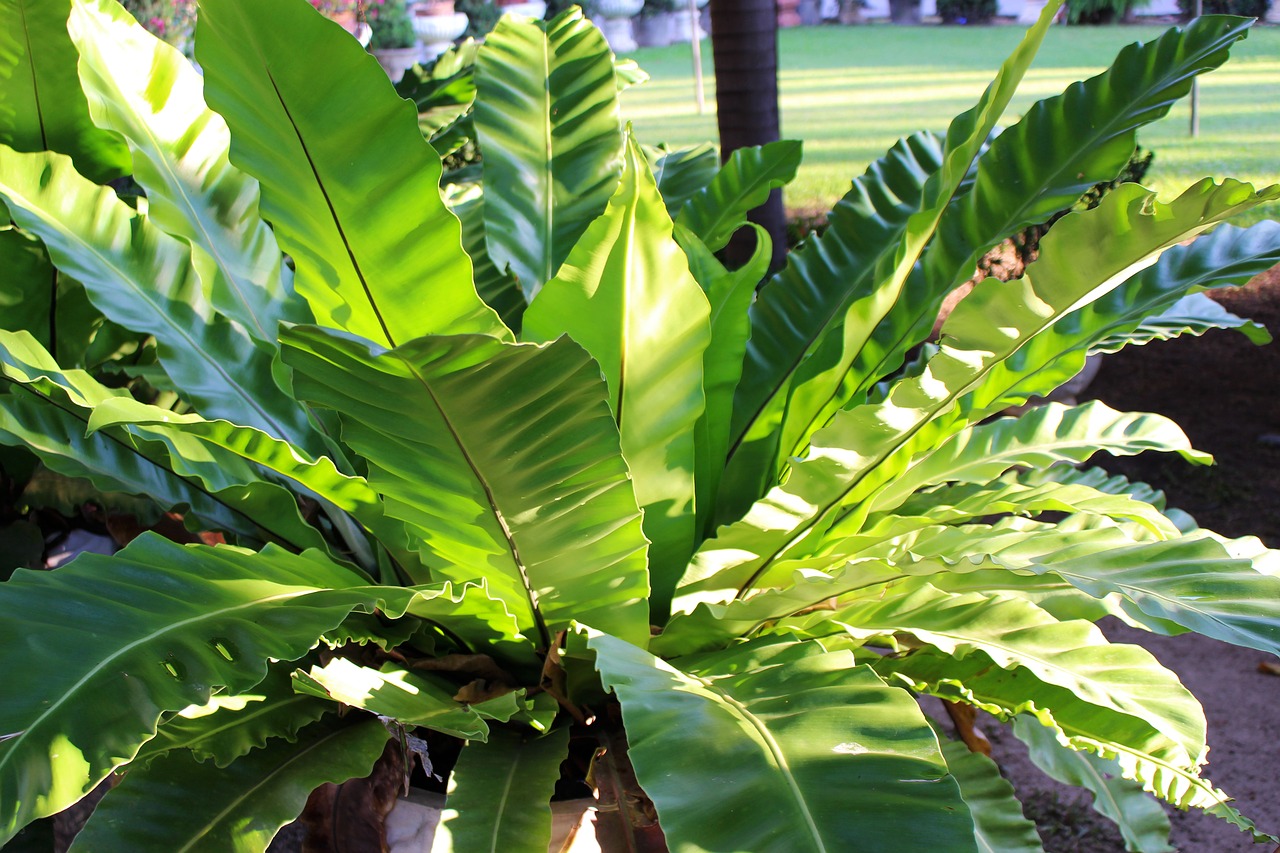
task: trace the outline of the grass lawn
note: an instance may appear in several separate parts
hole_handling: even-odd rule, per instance
[[[800,210],[827,209],[847,188],[851,180],[901,136],[922,128],[944,131],[951,117],[972,105],[1023,33],[1020,27],[902,27],[876,25],[785,29],[780,34],[780,77],[783,136],[805,141],[804,166],[786,194],[787,207]],[[1204,176],[1235,177],[1262,186],[1280,182],[1280,27],[1258,26],[1234,50],[1225,68],[1201,78],[1201,135],[1189,136],[1189,107],[1185,98],[1161,121],[1140,131],[1139,144],[1156,152],[1155,161],[1144,182],[1168,197]],[[715,139],[714,86],[709,42],[703,42],[707,112],[698,116],[694,101],[692,62],[689,45],[638,50],[633,56],[653,79],[623,94],[624,111],[645,143],[691,144]],[[1070,83],[1099,73],[1126,43],[1157,38],[1167,27],[1152,25],[1098,27],[1054,27],[1003,122],[1009,124],[1034,101],[1060,92]],[[1256,211],[1247,221],[1280,217],[1280,203]]]

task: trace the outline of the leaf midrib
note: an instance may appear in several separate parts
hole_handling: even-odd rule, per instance
[[[45,150],[50,149],[45,124],[38,80],[38,72],[35,59],[36,54],[32,50],[30,27],[27,18],[27,0],[17,0],[17,5],[21,19],[21,27],[26,48],[26,55],[32,76],[31,80],[35,110],[39,128],[41,144]]]
[[[369,285],[342,220],[337,211],[298,123],[294,118],[266,59],[255,41],[263,71],[275,94],[279,105],[290,127],[294,131],[297,142],[315,181],[316,188],[325,202],[335,229],[348,256],[352,269],[356,275],[367,302],[389,347],[394,348],[397,343],[388,326]]]
[[[720,698],[732,711],[738,717],[754,731],[766,748],[775,766],[783,777],[788,790],[795,802],[814,843],[818,853],[826,853],[827,848],[797,780],[792,772],[788,761],[780,746],[767,727],[746,705],[735,698],[726,690],[718,689],[712,681],[692,673],[683,673],[688,677],[696,681],[709,693]]]
[[[220,821],[263,788],[288,771],[291,766],[305,759],[314,751],[325,747],[335,739],[346,733],[347,729],[340,729],[326,734],[324,738],[293,752],[280,764],[273,768],[267,775],[251,785],[245,788],[201,828],[192,834],[188,842],[178,849],[177,853],[185,853],[203,841]]]
[[[519,765],[523,756],[523,750],[514,750],[507,771],[496,805],[492,813],[494,817],[489,849],[495,853],[504,849],[500,844],[501,829],[508,812],[508,805],[512,792]]]
[[[398,353],[396,357],[426,393],[476,482],[481,488],[506,545],[516,572],[527,598],[531,616],[539,633],[543,649],[551,649],[551,636],[540,607],[538,594],[533,587],[528,571],[528,566],[521,554],[518,543],[488,479],[482,472],[449,413],[443,403],[434,391],[429,380],[413,362]]]

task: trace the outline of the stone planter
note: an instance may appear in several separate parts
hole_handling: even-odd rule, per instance
[[[673,41],[686,43],[691,40],[691,36],[699,40],[706,39],[707,35],[701,25],[700,15],[696,17],[688,10],[687,5],[682,2],[681,8],[671,13],[673,17]],[[697,0],[696,5],[699,10],[705,7],[710,0]]]
[[[541,0],[533,0],[533,2],[521,2],[499,3],[499,7],[504,14],[516,14],[540,21],[546,15],[546,3]]]
[[[599,19],[598,23],[612,51],[616,54],[632,52],[637,49],[632,19],[643,6],[643,0],[597,0],[596,8]]]
[[[406,48],[380,49],[371,51],[374,56],[393,82],[399,82],[407,71],[415,65],[422,58],[422,49],[421,44]]]
[[[661,47],[669,45],[674,41],[674,18],[671,12],[661,12],[648,17],[639,17],[634,20],[634,35],[638,45],[644,47]]]
[[[453,44],[454,40],[458,38],[467,30],[468,18],[464,12],[440,15],[432,15],[414,14],[414,28],[423,44],[423,61],[433,61]]]

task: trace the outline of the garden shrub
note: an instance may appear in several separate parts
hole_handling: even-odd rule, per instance
[[[1146,4],[1147,0],[1066,0],[1067,17],[1068,23],[1094,25],[1111,23],[1124,20],[1132,10]]]
[[[997,10],[996,0],[940,0],[937,4],[937,13],[944,24],[987,24],[995,17]]]
[[[1264,19],[1270,7],[1272,0],[1202,0],[1202,14],[1229,14]],[[1194,0],[1178,0],[1178,6],[1184,20],[1189,20],[1195,15],[1195,5]]]

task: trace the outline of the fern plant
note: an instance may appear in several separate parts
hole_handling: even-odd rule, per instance
[[[1148,487],[1081,466],[1095,453],[1173,452],[1206,463],[1169,420],[1090,404],[1001,415],[1073,376],[1088,354],[1222,326],[1267,337],[1202,294],[1280,263],[1280,224],[1238,229],[1219,222],[1280,193],[1207,178],[1168,202],[1133,184],[1058,222],[1020,281],[981,283],[925,344],[942,300],[990,246],[1067,205],[1126,165],[1139,127],[1158,118],[1248,30],[1246,21],[1210,17],[1120,53],[1111,69],[1037,105],[997,136],[996,126],[1057,10],[1052,2],[978,102],[944,133],[907,137],[854,181],[827,228],[757,290],[770,254],[765,235],[748,265],[728,270],[715,256],[767,192],[795,174],[801,146],[786,142],[735,153],[721,169],[705,149],[644,148],[621,120],[617,91],[642,76],[614,61],[599,33],[573,9],[548,22],[508,21],[410,87],[422,112],[396,94],[372,58],[303,0],[201,0],[196,51],[203,76],[109,0],[3,0],[0,195],[13,221],[0,250],[36,252],[40,265],[7,263],[3,288],[20,295],[0,334],[0,438],[110,495],[142,495],[227,544],[181,545],[146,533],[112,557],[85,555],[53,572],[18,571],[0,587],[0,840],[121,775],[75,843],[82,850],[262,849],[317,785],[365,775],[391,739],[422,729],[463,740],[438,844],[459,849],[543,850],[570,729],[608,745],[594,778],[603,778],[622,744],[674,850],[1037,850],[1038,842],[992,763],[935,731],[915,700],[926,693],[1014,720],[1049,770],[1083,780],[1113,774],[1120,795],[1204,808],[1262,837],[1205,778],[1205,718],[1193,696],[1141,647],[1109,643],[1092,623],[1109,614],[1159,634],[1191,631],[1268,652],[1280,648],[1280,585],[1271,551],[1199,529]],[[48,347],[62,300],[78,298],[114,327],[154,339],[157,365],[145,378],[186,404],[165,409],[97,381],[77,347]],[[441,158],[470,140],[484,157],[441,189]],[[146,191],[131,204],[106,183],[126,174]],[[1156,849],[1160,832],[1144,822],[1134,844]]]

